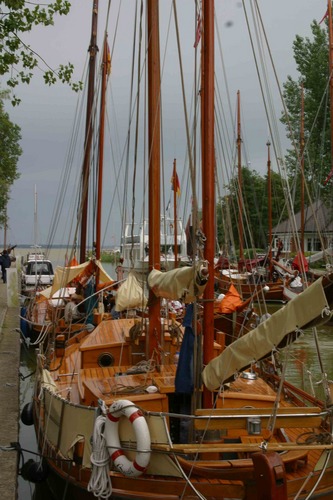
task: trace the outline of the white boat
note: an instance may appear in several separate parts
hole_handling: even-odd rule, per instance
[[[30,288],[35,289],[39,287],[43,287],[51,286],[53,282],[54,278],[54,272],[52,262],[46,258],[44,254],[39,251],[35,251],[28,254],[27,258],[25,262],[23,262],[23,268],[21,278],[22,286],[22,290],[24,291]]]
[[[185,231],[182,220],[178,217],[176,221],[177,226],[175,229],[175,222],[173,218],[161,214],[160,244],[161,256],[161,269],[170,270],[180,265],[186,265],[190,264],[190,260],[187,254],[187,240]],[[143,271],[148,270],[149,260],[149,223],[146,218],[142,223],[138,223],[134,224],[130,223],[126,223],[124,234],[121,245],[121,254],[124,260],[123,264],[124,270],[129,270],[133,269]],[[176,245],[177,247],[177,258],[176,255]],[[177,259],[177,266],[175,264]]]

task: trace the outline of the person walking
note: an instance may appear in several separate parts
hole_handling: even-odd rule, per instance
[[[0,262],[2,274],[2,279],[5,284],[7,281],[7,273],[6,269],[11,267],[11,260],[7,250],[5,248],[2,253],[0,257]]]

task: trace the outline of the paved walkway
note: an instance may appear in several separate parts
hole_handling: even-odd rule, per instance
[[[10,443],[16,443],[19,439],[19,414],[20,410],[19,391],[20,381],[19,377],[20,357],[20,345],[19,322],[19,309],[17,296],[13,299],[13,293],[17,295],[16,286],[12,287],[13,280],[17,279],[17,275],[14,271],[11,276],[8,276],[8,286],[0,280],[0,423],[0,497],[1,500],[17,500],[17,471],[18,455],[16,451],[4,451],[5,447],[10,447]]]

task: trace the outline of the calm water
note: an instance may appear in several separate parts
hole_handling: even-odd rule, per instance
[[[321,381],[321,367],[316,353],[314,337],[312,331],[306,331],[304,335],[300,338],[291,346],[289,354],[289,361],[287,375],[288,380],[303,389],[311,393],[313,390],[317,397],[322,398],[324,393],[323,392]],[[23,342],[21,349],[21,366],[20,370],[21,374],[20,399],[21,409],[27,403],[31,401],[34,384],[35,354],[34,350],[26,348]],[[321,358],[321,362],[329,380],[333,380],[333,326],[327,326],[318,329],[318,336]],[[37,450],[35,439],[34,427],[25,425],[20,423],[20,443],[23,450],[24,461],[36,458],[34,454]],[[18,500],[27,500],[32,499],[37,500],[52,499],[50,493],[45,491],[36,493],[34,485],[25,481],[19,476]],[[114,278],[114,273],[111,265],[105,265],[106,271]],[[58,263],[51,256],[51,260],[56,264]]]

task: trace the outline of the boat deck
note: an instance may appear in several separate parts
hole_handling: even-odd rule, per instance
[[[317,407],[296,407],[282,396],[278,403],[277,414],[273,432],[266,432],[276,400],[276,392],[260,378],[254,379],[250,374],[238,378],[226,386],[217,398],[216,413],[231,415],[228,421],[208,424],[196,419],[195,428],[198,433],[208,429],[220,431],[220,439],[216,442],[208,442],[198,451],[198,443],[186,444],[173,444],[173,451],[179,456],[196,456],[195,467],[192,473],[196,483],[209,483],[230,482],[230,491],[244,492],[244,483],[238,482],[237,467],[243,467],[242,474],[249,475],[250,481],[253,474],[252,454],[261,451],[263,444],[268,443],[268,450],[274,445],[279,449],[286,471],[289,497],[293,499],[308,476],[310,478],[306,487],[308,492],[315,479],[311,475],[321,455],[326,456],[327,451],[320,449],[305,449],[296,445],[296,438],[305,433],[319,434],[322,418],[321,409]],[[124,343],[124,329],[128,333],[128,319],[123,324],[115,322],[119,326],[110,333],[108,322],[102,323],[94,335],[90,335],[66,348],[66,357],[54,359],[53,366],[60,368],[51,374],[56,382],[59,392],[67,395],[72,403],[96,407],[101,399],[108,407],[115,399],[129,399],[138,406],[148,411],[167,413],[170,409],[168,395],[174,392],[174,385],[176,370],[176,365],[164,365],[152,371],[140,372],[140,365],[119,365],[108,367],[82,366],[84,353],[93,350],[95,345],[114,346],[117,342]],[[259,416],[263,432],[249,436],[248,421],[251,414]],[[230,468],[231,461],[225,459],[225,453],[235,453],[235,469]],[[206,413],[208,418],[215,410],[197,410],[197,417]],[[156,386],[156,392],[150,394],[146,389],[150,386]],[[166,444],[161,446],[160,452],[168,452]],[[187,467],[192,467],[194,463],[188,460]],[[152,444],[152,448],[158,450],[158,445]],[[232,422],[233,417],[237,418],[237,424]],[[333,471],[328,481],[333,481]],[[129,322],[134,326],[134,319]]]

